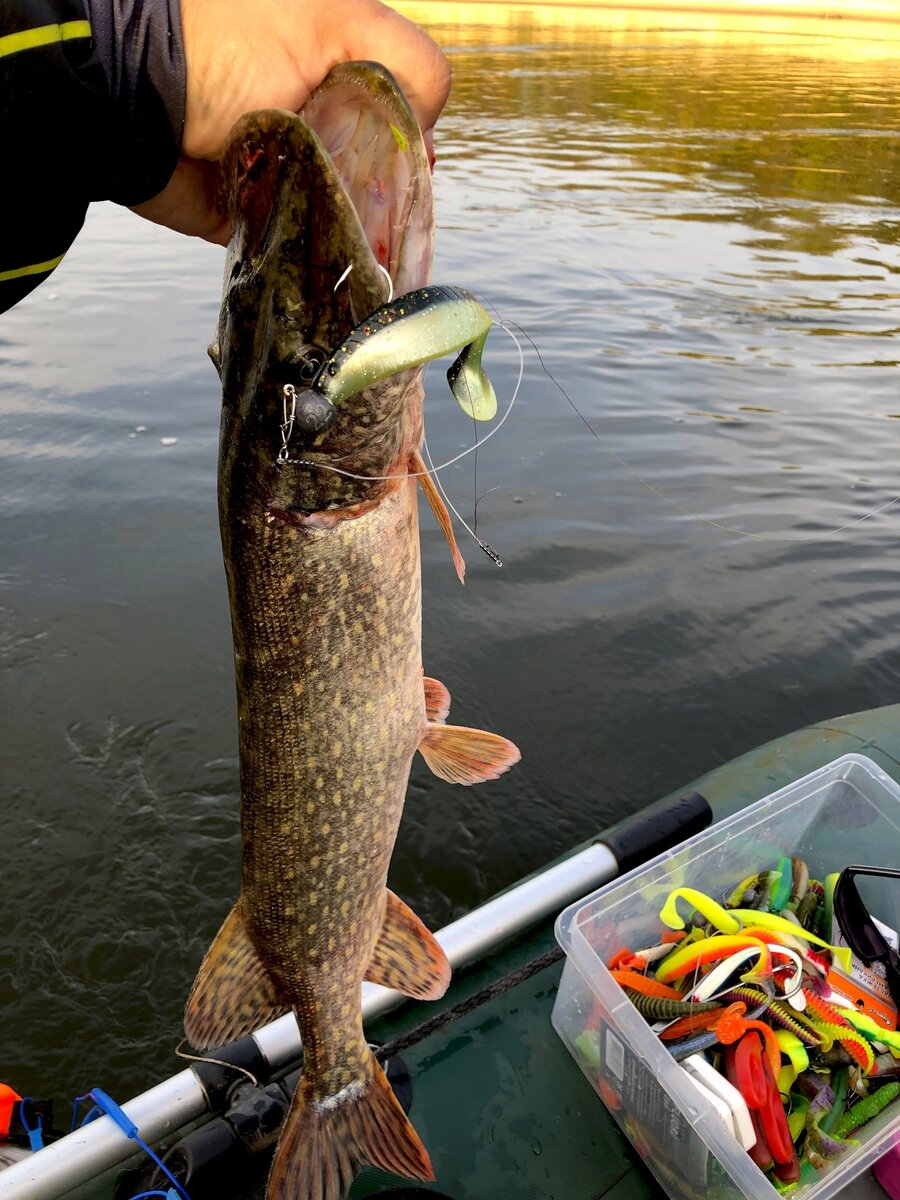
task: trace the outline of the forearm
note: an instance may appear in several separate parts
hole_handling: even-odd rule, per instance
[[[7,0],[0,6],[0,123],[4,136],[4,186],[0,193],[0,311],[16,303],[57,265],[82,225],[89,201],[110,198],[126,205],[147,200],[166,186],[178,160],[184,121],[185,71],[176,0]]]

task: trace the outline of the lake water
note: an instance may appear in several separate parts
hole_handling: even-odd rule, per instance
[[[523,748],[523,763],[497,783],[453,791],[415,765],[392,884],[438,927],[603,826],[760,742],[810,722],[899,699],[900,504],[830,537],[900,494],[900,42],[880,42],[845,24],[740,32],[719,19],[434,4],[417,9],[453,60],[455,91],[438,135],[436,280],[474,289],[537,342],[547,367],[603,441],[595,440],[526,347],[524,383],[508,422],[488,446],[443,475],[455,504],[468,515],[478,494],[478,530],[504,558],[500,571],[471,544],[467,588],[460,589],[432,520],[424,518],[425,666],[452,690],[456,720],[505,732]],[[230,634],[216,520],[217,378],[204,353],[218,312],[222,255],[100,205],[59,271],[0,323],[0,759],[3,801],[0,1074],[25,1093],[68,1097],[99,1084],[121,1100],[174,1070],[182,1004],[206,946],[237,891],[239,850],[236,739]],[[471,442],[472,432],[434,370],[427,409],[431,450],[440,462]],[[495,330],[487,359],[502,403],[513,392],[518,360],[512,341]]]

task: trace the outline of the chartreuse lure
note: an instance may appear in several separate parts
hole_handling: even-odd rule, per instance
[[[861,1035],[871,1042],[876,1042],[888,1047],[895,1055],[900,1053],[900,1032],[889,1030],[878,1024],[869,1016],[854,1009],[848,1009],[840,1008],[840,1013]]]
[[[786,1029],[775,1030],[775,1036],[781,1055],[790,1061],[781,1067],[778,1076],[778,1082],[779,1092],[783,1095],[788,1095],[791,1086],[798,1075],[809,1067],[809,1056],[808,1049],[797,1035],[791,1031]]]
[[[705,918],[712,925],[722,933],[731,935],[738,934],[742,928],[742,922],[710,897],[696,889],[687,887],[671,890],[659,914],[660,920],[669,928],[675,930],[685,928],[686,922],[678,913],[677,900],[683,899]]]
[[[484,421],[492,419],[498,410],[495,391],[482,366],[482,354],[493,320],[473,294],[463,289],[431,285],[399,296],[378,308],[354,328],[319,368],[308,389],[298,390],[295,417],[300,428],[308,432],[323,432],[336,418],[335,407],[353,396],[391,376],[459,349],[460,353],[446,374],[454,396],[467,416]]]
[[[805,1120],[810,1101],[805,1097],[792,1095],[790,1112],[788,1118],[789,1133],[795,1143],[805,1128]]]
[[[851,969],[852,953],[849,948],[834,946],[808,931],[792,920],[769,913],[752,910],[732,909],[732,914],[746,924],[752,924],[801,939],[826,949],[833,955],[849,975]]]
[[[844,1138],[862,1125],[871,1120],[879,1113],[892,1101],[900,1095],[900,1083],[893,1082],[883,1086],[855,1105],[847,1111],[841,1119],[835,1131],[835,1137]]]
[[[852,955],[848,947],[834,947],[803,928],[796,922],[775,914],[752,909],[726,909],[704,893],[692,888],[679,888],[671,891],[659,915],[664,924],[673,929],[685,928],[685,922],[678,912],[677,899],[684,899],[712,925],[723,934],[736,935],[747,925],[754,925],[810,942],[829,950],[849,974]]]

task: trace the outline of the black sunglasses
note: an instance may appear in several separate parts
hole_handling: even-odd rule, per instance
[[[868,966],[878,961],[884,968],[886,981],[895,1004],[900,1011],[900,956],[888,942],[874,921],[859,893],[855,881],[857,875],[886,878],[900,879],[900,870],[878,867],[853,865],[845,868],[839,875],[833,894],[833,912],[847,943],[855,956]]]

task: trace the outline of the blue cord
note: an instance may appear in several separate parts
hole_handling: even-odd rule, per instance
[[[75,1099],[71,1129],[75,1128],[79,1103],[89,1098],[94,1100],[96,1106],[105,1114],[111,1118],[127,1137],[135,1141],[174,1186],[167,1192],[155,1191],[142,1194],[146,1196],[162,1196],[167,1200],[171,1197],[175,1200],[191,1200],[184,1188],[149,1145],[141,1139],[137,1126],[114,1100],[100,1088],[94,1088],[88,1093]],[[91,1110],[81,1124],[85,1124],[95,1119],[95,1110]]]
[[[29,1097],[23,1097],[19,1103],[19,1116],[23,1127],[28,1137],[30,1148],[33,1152],[43,1149],[44,1145],[42,1127],[42,1118],[40,1113],[36,1114],[36,1127],[29,1126],[26,1117],[26,1104],[31,1102]]]
[[[149,1191],[141,1193],[131,1198],[131,1200],[147,1200],[151,1197],[161,1197],[165,1200],[178,1200],[177,1192],[173,1188],[165,1192],[157,1190]]]

